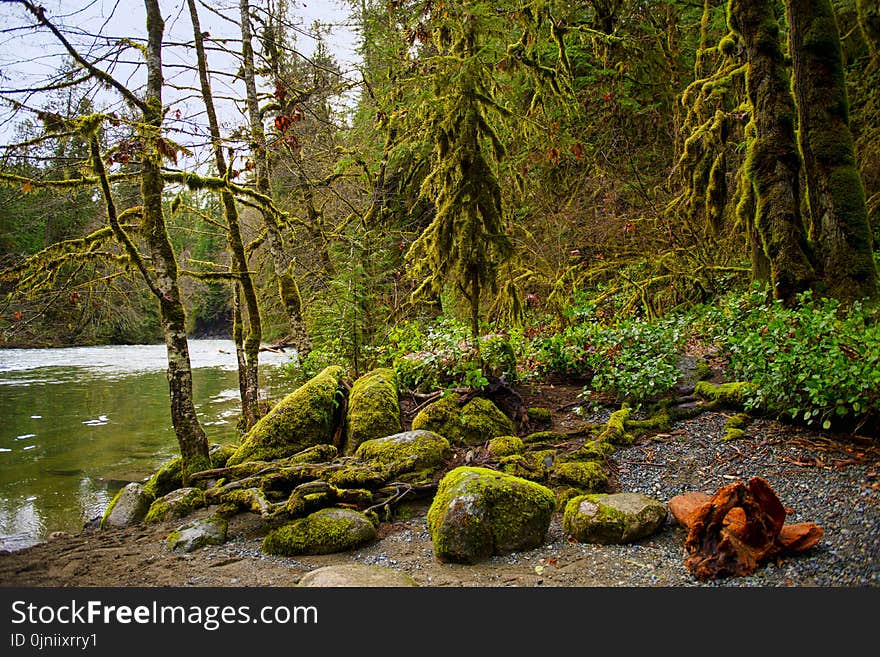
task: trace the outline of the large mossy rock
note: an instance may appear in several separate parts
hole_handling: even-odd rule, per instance
[[[378,368],[355,380],[349,395],[346,437],[342,452],[346,455],[353,455],[360,444],[366,441],[398,433],[402,430],[401,411],[399,403],[397,379],[395,370],[391,368]]]
[[[413,430],[366,441],[359,446],[355,455],[370,464],[375,464],[386,470],[389,477],[397,477],[402,474],[417,472],[427,474],[440,468],[452,454],[451,445],[446,438],[434,432],[423,430]]]
[[[460,397],[454,393],[438,400],[421,411],[413,418],[412,429],[420,429],[432,431],[445,437],[454,445],[470,446],[480,444],[497,437],[516,434],[513,421],[508,417],[490,400],[479,397],[474,398],[462,406],[458,404]]]
[[[354,549],[375,539],[377,535],[376,527],[364,513],[344,508],[324,508],[298,520],[273,530],[264,537],[261,550],[269,554],[286,556],[330,554]]]
[[[518,477],[481,467],[459,467],[449,472],[441,481],[427,515],[427,524],[432,537],[435,557],[442,562],[473,564],[493,555],[535,548],[543,543],[555,508],[554,492],[544,486]]]
[[[283,399],[245,435],[239,448],[226,462],[227,467],[250,461],[270,461],[290,456],[314,445],[333,442],[333,436],[339,420],[340,403],[344,394],[341,381],[343,367],[331,365]]]
[[[153,500],[145,491],[143,484],[133,482],[120,489],[103,514],[100,524],[101,529],[126,527],[139,522],[143,520],[147,513]]]
[[[564,531],[580,542],[602,544],[623,544],[638,541],[655,533],[665,524],[667,516],[667,506],[662,502],[639,493],[617,493],[615,494],[592,494],[575,497],[568,502],[565,508],[563,519]]]
[[[196,509],[206,505],[206,498],[205,493],[202,489],[186,487],[178,489],[169,493],[162,497],[153,501],[144,519],[146,523],[162,521],[178,518],[182,518]]]

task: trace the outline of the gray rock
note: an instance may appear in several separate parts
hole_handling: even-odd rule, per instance
[[[141,522],[145,517],[150,505],[151,500],[143,485],[133,481],[121,489],[114,498],[101,520],[100,527],[104,529],[111,527],[126,527]]]
[[[166,548],[172,551],[188,553],[209,545],[219,545],[226,542],[228,524],[226,520],[218,517],[207,517],[186,524],[179,527],[166,538]]]
[[[567,503],[563,518],[563,527],[566,532],[580,542],[603,544],[623,544],[638,541],[655,533],[665,524],[667,517],[667,508],[664,503],[640,493],[617,493],[615,494],[592,494],[575,497]]]
[[[297,586],[317,588],[326,587],[415,587],[419,584],[408,574],[387,567],[372,565],[350,564],[343,564],[319,568],[306,574],[300,580]]]

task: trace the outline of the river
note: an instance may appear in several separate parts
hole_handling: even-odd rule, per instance
[[[160,464],[177,455],[177,443],[170,420],[165,345],[79,347],[52,349],[0,349],[0,549],[16,550],[43,540],[56,530],[78,534],[86,521],[101,515],[117,491],[128,482],[143,480]],[[211,443],[238,442],[235,425],[240,410],[234,344],[226,340],[190,340],[195,399],[199,416]],[[286,392],[282,365],[290,361],[291,355],[266,352],[260,354],[263,398],[277,398]]]

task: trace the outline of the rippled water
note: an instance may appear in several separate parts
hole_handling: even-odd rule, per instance
[[[84,522],[101,514],[117,490],[130,481],[141,481],[160,464],[177,454],[177,442],[170,422],[165,345],[136,345],[42,349],[0,349],[0,549],[18,549],[44,539],[54,531],[80,532]],[[236,361],[233,342],[224,340],[191,340],[190,347],[196,404],[199,416],[211,442],[237,442],[235,424],[239,410]],[[276,397],[286,392],[280,366],[290,360],[290,354],[261,353],[261,378],[265,397]]]

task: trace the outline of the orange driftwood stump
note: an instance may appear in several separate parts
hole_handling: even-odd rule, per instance
[[[739,481],[719,488],[712,496],[696,491],[673,497],[669,503],[670,511],[676,519],[689,529],[685,544],[688,556],[685,563],[693,575],[701,581],[730,576],[741,576],[753,573],[763,561],[779,555],[804,551],[814,546],[823,537],[823,529],[814,523],[783,524],[787,512],[768,483],[760,477],[753,477],[746,483]]]

